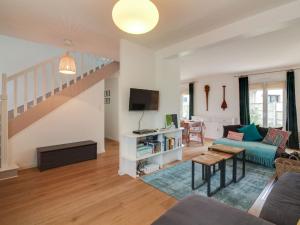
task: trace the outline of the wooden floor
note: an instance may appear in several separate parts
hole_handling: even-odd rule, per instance
[[[66,225],[71,224],[94,225],[146,225],[150,224],[168,209],[176,203],[175,199],[144,183],[137,179],[133,179],[128,176],[118,176],[118,145],[116,142],[106,141],[106,152],[96,160],[81,163],[46,171],[41,173],[36,169],[32,169],[24,170],[19,173],[19,177],[11,180],[0,181],[0,224],[3,225]],[[193,145],[185,149],[184,154],[184,159],[187,160],[199,154],[198,145]]]

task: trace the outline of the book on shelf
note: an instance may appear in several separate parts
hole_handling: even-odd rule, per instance
[[[176,148],[181,147],[182,143],[182,142],[181,138],[173,137],[166,137],[165,135],[164,140],[164,151],[171,150]]]
[[[161,142],[154,140],[152,141],[145,141],[137,145],[137,156],[138,158],[141,157],[153,154],[158,153],[161,151]]]

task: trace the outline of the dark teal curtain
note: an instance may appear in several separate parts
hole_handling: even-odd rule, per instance
[[[295,87],[295,78],[294,71],[288,71],[287,74],[287,111],[286,116],[287,114],[286,121],[286,130],[291,132],[290,138],[289,139],[287,145],[290,148],[299,149],[298,127],[297,124],[297,110],[296,106]]]
[[[240,113],[240,124],[242,125],[246,125],[250,124],[250,120],[249,103],[249,90],[248,77],[240,77],[239,80],[239,95]]]
[[[189,83],[189,118],[191,121],[193,114],[194,116],[194,83]]]

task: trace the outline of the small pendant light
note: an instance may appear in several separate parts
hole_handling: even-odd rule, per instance
[[[67,74],[72,75],[76,74],[76,65],[75,60],[69,53],[69,51],[68,51],[60,58],[59,67],[59,72],[63,74]],[[69,40],[65,40],[65,45],[70,48],[72,46],[72,42]]]

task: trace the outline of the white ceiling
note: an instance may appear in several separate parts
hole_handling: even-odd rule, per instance
[[[252,71],[284,67],[296,65],[300,65],[300,21],[295,21],[290,26],[282,29],[265,34],[253,37],[241,37],[211,46],[200,49],[192,54],[181,58],[181,80],[192,80],[198,77],[211,75],[232,74],[237,74]]]
[[[123,38],[137,42],[154,49],[158,49],[172,44],[198,34],[201,34],[213,29],[280,5],[292,2],[292,0],[219,0],[215,1],[209,0],[153,0],[160,12],[160,21],[158,25],[152,32],[140,36],[128,35],[118,30],[114,25],[111,18],[112,7],[117,0],[19,0],[0,0],[0,34],[12,36],[42,43],[51,44],[57,46],[62,46],[64,37],[73,40],[76,50],[84,51],[94,53],[111,58],[118,59],[119,53],[119,40]],[[185,74],[193,74],[196,72],[186,71]]]

